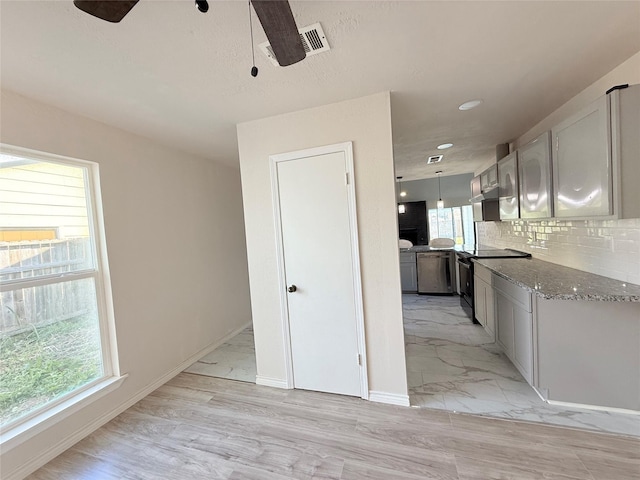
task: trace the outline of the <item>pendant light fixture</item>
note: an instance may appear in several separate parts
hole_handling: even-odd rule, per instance
[[[402,197],[406,196],[406,192],[403,191],[401,182],[402,176],[398,176],[397,179],[400,185],[399,186],[400,193],[398,194]],[[398,212],[399,214],[403,214],[406,212],[406,208],[404,204],[400,203],[399,205],[398,203]]]
[[[444,171],[437,171],[435,172],[438,177],[439,198],[436,205],[438,210],[439,209],[443,209],[444,207],[444,203],[441,197],[441,188],[440,177],[443,172]]]

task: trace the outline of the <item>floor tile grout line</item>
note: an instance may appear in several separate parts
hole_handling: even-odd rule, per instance
[[[411,317],[404,316],[405,330],[405,342],[407,346],[407,371],[415,377],[419,371],[422,378],[422,386],[412,385],[410,389],[410,400],[412,405],[427,406],[432,405],[425,402],[430,390],[425,376],[433,373],[429,367],[425,370],[424,365],[436,358],[443,363],[449,363],[449,367],[455,368],[450,359],[450,355],[443,359],[437,350],[455,345],[455,348],[467,347],[472,351],[485,350],[488,354],[495,355],[495,344],[487,342],[474,334],[474,338],[468,338],[464,335],[462,341],[471,345],[452,340],[450,331],[445,337],[440,336],[434,338],[433,331],[429,332],[428,327],[435,324],[431,320],[448,300],[438,297],[436,306],[426,307],[417,304],[429,301],[429,297],[404,294],[403,303],[410,299],[412,308],[404,308],[404,313],[411,309]],[[511,382],[520,382],[524,387],[528,385],[515,369],[501,353],[498,357],[487,357],[493,359],[498,358],[502,359],[507,370],[500,367],[492,368],[483,365],[482,374],[492,377],[497,383],[497,390],[502,398],[498,400],[508,407],[501,412],[493,412],[494,418],[526,416],[536,415],[547,421],[541,423],[554,424],[548,422],[558,418],[557,424],[571,428],[585,429],[593,431],[604,431],[614,428],[610,422],[609,417],[586,409],[561,409],[542,402],[533,391],[529,392],[525,389],[515,388],[511,390],[504,387]],[[467,398],[471,402],[465,408],[471,413],[482,414],[486,417],[486,408],[482,402],[493,401],[479,396],[472,391],[463,394],[462,398]],[[456,327],[474,328],[484,335],[479,325],[474,326],[462,315],[453,315]],[[610,433],[632,437],[633,425],[629,425],[625,428],[620,427]],[[421,346],[434,346],[435,357],[429,354],[421,355],[417,354]],[[461,364],[467,368],[472,368],[473,354],[469,359],[459,356]],[[453,383],[454,388],[464,390],[464,379]],[[442,376],[455,375],[452,370],[437,373]],[[442,389],[437,389],[438,394],[452,401]],[[629,423],[634,420],[627,417],[617,417]],[[436,329],[440,328],[447,323],[437,322]],[[467,382],[472,389],[477,380]],[[435,403],[432,408],[442,408],[440,403]],[[504,373],[510,368],[515,373],[511,374]],[[415,367],[414,362],[420,363],[421,367]],[[416,402],[416,395],[421,395],[420,400]],[[466,325],[459,323],[460,318],[464,321]],[[449,310],[461,307],[448,307]],[[560,416],[564,411],[568,415]],[[583,421],[584,417],[591,420]],[[424,319],[419,315],[420,310]],[[483,361],[477,360],[478,364]],[[458,341],[460,336],[458,331]],[[421,332],[418,327],[422,328]]]

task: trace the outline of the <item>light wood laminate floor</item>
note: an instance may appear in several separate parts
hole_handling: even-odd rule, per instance
[[[30,476],[30,480],[53,479],[171,479],[187,480],[206,479],[253,480],[310,479],[396,480],[400,479],[521,480],[541,479],[628,480],[640,477],[640,439],[427,409],[390,406],[342,396],[297,390],[281,390],[253,384],[186,373],[182,373]]]

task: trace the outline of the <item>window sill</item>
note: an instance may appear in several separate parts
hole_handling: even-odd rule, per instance
[[[56,424],[102,397],[118,388],[124,381],[128,375],[110,377],[61,403],[50,408],[41,414],[0,433],[0,447],[3,453],[5,453]]]

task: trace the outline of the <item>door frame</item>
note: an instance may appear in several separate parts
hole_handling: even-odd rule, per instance
[[[359,239],[357,223],[355,185],[354,178],[353,149],[352,141],[273,155],[269,155],[270,167],[273,213],[276,238],[276,260],[277,264],[280,295],[280,307],[282,334],[283,338],[286,381],[286,388],[294,389],[294,379],[292,353],[289,320],[289,315],[284,258],[283,236],[282,231],[278,174],[277,167],[280,162],[284,162],[333,153],[344,153],[346,162],[346,178],[348,211],[350,232],[350,245],[352,265],[356,331],[358,352],[360,359],[360,397],[368,400],[369,394],[368,386],[367,363],[361,276],[359,248]]]

